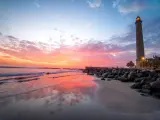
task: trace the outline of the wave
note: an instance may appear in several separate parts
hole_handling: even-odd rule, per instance
[[[64,71],[60,70],[59,71],[49,72],[36,72],[22,73],[0,73],[0,77],[5,77],[14,76],[18,76],[31,75],[37,75],[50,74],[55,74],[67,72],[76,72],[80,70],[62,70]]]
[[[73,70],[64,70],[66,71],[62,71],[48,72],[44,72],[30,73],[10,73],[0,74],[0,84],[10,83],[15,82],[26,82],[35,80],[39,80],[39,77],[44,75],[47,74],[56,74],[60,73],[75,72],[79,72],[76,70],[77,71]],[[70,75],[67,75],[63,76],[56,76],[51,78],[57,78],[61,77],[72,76]]]
[[[41,75],[38,75],[34,76],[29,76],[21,77],[17,76],[19,77],[9,78],[1,79],[0,82],[0,84],[8,83],[17,82],[26,82],[34,80],[38,80],[40,76]]]
[[[0,73],[0,77],[7,77],[14,76],[18,76],[31,75],[42,75],[46,72],[37,72],[35,73]]]

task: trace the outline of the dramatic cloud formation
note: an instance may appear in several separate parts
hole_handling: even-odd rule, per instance
[[[31,66],[41,66],[64,67],[84,67],[89,65],[96,66],[125,66],[126,62],[130,60],[135,60],[135,27],[131,27],[132,25],[129,26],[130,30],[126,34],[119,36],[114,36],[109,40],[107,41],[112,41],[112,43],[107,43],[99,41],[90,41],[76,45],[69,46],[66,44],[61,45],[58,47],[51,43],[49,44],[38,42],[33,42],[25,40],[20,40],[12,36],[5,36],[1,34],[0,37],[0,64],[3,65],[8,65]],[[160,29],[159,31],[160,25],[160,21],[159,23],[160,17],[145,23],[144,26],[144,39],[146,54],[147,57],[151,57],[154,54],[159,54],[154,51],[158,51],[160,50],[159,46],[160,42]],[[119,43],[118,45],[115,43]]]
[[[102,65],[108,61],[109,63],[112,62],[108,59],[110,56],[104,54],[109,54],[111,53],[113,48],[103,44],[104,43],[88,43],[77,46],[71,46],[63,45],[65,46],[60,46],[60,48],[51,48],[49,52],[48,49],[49,45],[42,43],[36,43],[28,41],[20,40],[17,39],[11,36],[0,36],[0,41],[1,39],[0,45],[0,49],[1,51],[0,56],[1,60],[0,61],[1,65],[18,65],[25,66],[23,65],[40,66],[44,66],[63,67],[80,67],[92,64],[94,65],[98,65],[98,64]],[[100,51],[99,49],[100,45],[104,46],[102,47]],[[114,50],[113,52],[118,52],[118,50]],[[102,57],[106,57],[106,59],[102,59]],[[91,61],[89,60],[93,58],[95,58]],[[91,54],[95,53],[94,54],[94,55]]]

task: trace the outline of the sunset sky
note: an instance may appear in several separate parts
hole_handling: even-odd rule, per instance
[[[75,67],[82,68],[86,66],[125,66],[127,61],[132,60],[134,63],[136,58],[135,43],[135,18],[139,15],[143,21],[143,28],[145,51],[146,57],[151,57],[154,55],[160,55],[160,0],[0,0],[0,66],[35,66],[58,67]]]

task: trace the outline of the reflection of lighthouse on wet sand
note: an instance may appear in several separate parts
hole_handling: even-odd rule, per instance
[[[142,21],[140,17],[138,16],[137,16],[135,24],[136,24],[136,58],[137,56],[136,61],[136,67],[139,68],[140,68],[140,62],[144,60],[145,57],[144,50],[143,36],[142,25]]]

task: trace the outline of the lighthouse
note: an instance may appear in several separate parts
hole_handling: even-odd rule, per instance
[[[143,36],[142,25],[142,21],[140,17],[138,16],[137,16],[135,24],[136,24],[136,67],[139,68],[140,68],[140,64],[145,58],[144,47]]]

